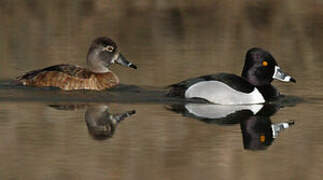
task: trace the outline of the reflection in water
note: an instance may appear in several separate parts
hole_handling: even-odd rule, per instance
[[[247,120],[243,121],[240,121],[240,125],[242,133],[243,139],[244,148],[246,149],[255,150],[263,150],[270,146],[274,140],[278,137],[279,132],[285,129],[294,124],[294,122],[292,121],[279,123],[275,123],[273,124],[270,119],[269,116],[255,115],[256,116],[250,116]]]
[[[136,113],[136,111],[135,110],[124,112],[125,113],[110,114],[107,106],[101,106],[99,107],[89,107],[85,113],[85,118],[89,132],[95,139],[105,139],[113,136],[114,133],[117,126],[121,121],[130,116]]]
[[[127,111],[123,113],[119,113],[111,114],[107,105],[93,105],[77,104],[73,104],[71,105],[50,105],[50,107],[52,107],[58,110],[70,110],[81,109],[86,108],[87,109],[84,116],[88,129],[90,135],[95,139],[100,140],[104,140],[113,136],[115,132],[116,128],[121,121],[130,116],[136,113],[136,111],[135,110],[129,111]]]
[[[276,113],[280,109],[280,105],[276,104],[268,104],[246,105],[230,106],[211,104],[197,104],[189,103],[187,104],[176,104],[168,106],[167,109],[183,114],[185,116],[194,118],[210,124],[227,125],[231,125],[240,123],[241,131],[242,132],[244,148],[250,150],[263,150],[270,146],[277,137],[280,132],[294,124],[293,121],[278,123],[271,123],[270,117]]]

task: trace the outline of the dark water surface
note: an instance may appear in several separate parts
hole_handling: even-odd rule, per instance
[[[18,0],[12,1],[0,0],[0,179],[213,179],[323,179],[323,167],[323,110],[323,60],[323,3],[318,1],[244,1],[238,2],[206,1],[133,1],[129,0],[117,1],[60,0],[49,2],[37,0],[29,1]],[[297,80],[297,84],[273,83],[282,93],[290,95],[280,101],[265,105],[243,106],[221,106],[188,102],[178,99],[164,97],[165,86],[191,77],[220,72],[241,73],[246,50],[256,46],[269,50],[282,68]],[[8,83],[18,75],[26,71],[56,64],[67,63],[85,66],[85,59],[90,42],[95,38],[102,35],[109,36],[117,42],[124,55],[138,66],[138,71],[115,65],[111,68],[119,77],[123,85],[107,92],[97,92],[85,91],[65,92],[55,89],[47,89],[16,87]]]

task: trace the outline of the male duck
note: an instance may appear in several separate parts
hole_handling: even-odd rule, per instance
[[[168,86],[171,88],[167,96],[172,96],[190,98],[200,98],[216,104],[254,104],[263,103],[267,101],[273,100],[279,97],[280,93],[275,87],[270,84],[275,79],[285,82],[296,82],[296,80],[282,71],[276,62],[273,56],[268,52],[260,48],[253,48],[247,51],[244,66],[241,77],[233,74],[223,73],[208,75],[190,79]]]
[[[46,86],[57,87],[66,90],[88,89],[89,90],[101,90],[113,87],[119,84],[119,80],[117,76],[112,72],[108,68],[111,64],[118,63],[118,64],[136,69],[137,67],[133,64],[126,60],[124,56],[120,53],[117,46],[115,42],[109,38],[105,37],[99,37],[93,41],[89,49],[87,57],[87,64],[88,68],[83,68],[75,65],[63,64],[52,66],[42,69],[31,71],[24,74],[16,78],[19,84],[30,86],[44,87]]]

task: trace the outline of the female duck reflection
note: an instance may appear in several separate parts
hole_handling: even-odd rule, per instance
[[[242,131],[243,142],[244,148],[250,150],[264,150],[271,145],[273,141],[277,138],[279,133],[283,130],[289,127],[295,123],[291,121],[279,123],[271,123],[270,117],[276,113],[280,108],[280,106],[276,104],[266,104],[230,106],[210,104],[199,104],[189,103],[187,104],[181,104],[171,105],[166,108],[168,109],[182,114],[185,116],[194,118],[210,124],[227,125],[231,125],[240,123],[241,133]]]
[[[117,113],[113,114],[109,112],[109,109],[107,105],[50,105],[50,107],[52,107],[58,110],[70,110],[81,109],[86,108],[87,109],[84,116],[88,129],[90,135],[95,139],[100,140],[104,140],[113,136],[115,132],[117,126],[121,121],[130,116],[136,113],[136,111],[135,110],[129,111],[127,111],[123,113]]]

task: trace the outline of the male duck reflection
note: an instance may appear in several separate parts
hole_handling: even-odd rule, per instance
[[[223,73],[203,76],[186,80],[176,84],[170,85],[170,91],[168,92],[168,96],[176,97],[195,98],[200,98],[216,104],[255,104],[262,103],[273,100],[279,97],[279,91],[270,83],[275,79],[285,82],[296,82],[296,80],[282,71],[271,54],[263,49],[257,48],[253,48],[247,51],[244,66],[241,77],[233,74]]]
[[[115,42],[109,38],[105,37],[99,37],[93,41],[89,49],[87,57],[87,64],[88,68],[83,68],[78,66],[65,64],[58,65],[52,66],[42,69],[31,71],[24,74],[16,79],[19,84],[30,86],[45,87],[57,87],[66,90],[88,89],[91,90],[102,90],[110,88],[115,86],[119,84],[119,80],[117,76],[112,72],[108,68],[111,64],[118,63],[118,64],[136,69],[137,67],[133,64],[125,59],[125,58],[119,51],[117,46]]]
[[[205,104],[190,103],[186,104],[174,104],[166,107],[169,110],[174,111],[182,114],[186,117],[190,117],[204,122],[210,124],[227,125],[231,125],[240,124],[241,132],[242,133],[244,149],[253,150],[263,150],[267,149],[278,136],[281,131],[290,127],[294,124],[294,121],[290,121],[278,123],[272,123],[270,117],[272,116],[280,109],[281,105],[277,104],[264,104],[242,105],[237,105],[233,106],[214,104]]]

